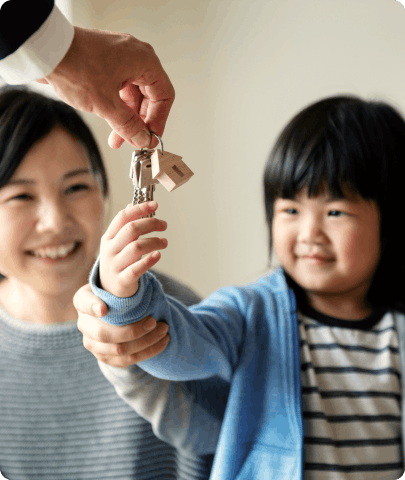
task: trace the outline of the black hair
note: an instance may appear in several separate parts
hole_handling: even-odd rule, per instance
[[[273,219],[273,204],[278,197],[292,199],[303,187],[307,188],[309,198],[315,196],[325,189],[333,198],[344,198],[348,195],[358,195],[366,200],[374,201],[379,209],[381,221],[381,257],[368,294],[369,301],[376,307],[394,308],[405,312],[405,261],[403,257],[403,234],[402,219],[405,185],[405,121],[396,109],[382,101],[367,101],[354,96],[336,96],[324,99],[308,106],[294,117],[281,132],[267,161],[264,176],[264,190],[266,217],[269,228],[270,254],[272,250],[271,228]]]
[[[75,110],[64,102],[47,97],[39,93],[32,91],[25,87],[15,87],[5,86],[0,89],[0,188],[8,182],[32,146],[50,133],[53,128],[58,126],[62,128],[79,141],[87,151],[89,158],[90,168],[93,174],[100,183],[104,197],[108,196],[109,189],[107,175],[98,146],[89,128]]]

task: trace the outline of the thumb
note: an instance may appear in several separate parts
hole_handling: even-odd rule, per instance
[[[90,285],[86,284],[78,290],[74,296],[73,300],[74,306],[78,312],[88,315],[96,315],[98,318],[103,316],[108,312],[108,308],[102,300],[92,293]]]

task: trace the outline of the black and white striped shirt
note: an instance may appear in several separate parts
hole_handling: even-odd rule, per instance
[[[392,314],[379,311],[361,321],[348,321],[331,318],[306,307],[305,314],[299,313],[299,320],[302,393],[304,437],[304,480],[383,480],[397,480],[403,473],[401,430],[401,370],[397,335]]]

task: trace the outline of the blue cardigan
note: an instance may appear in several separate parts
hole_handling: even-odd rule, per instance
[[[91,277],[93,291],[109,305],[109,314],[105,318],[109,323],[120,325],[131,323],[150,315],[169,323],[170,342],[166,350],[154,358],[140,363],[140,367],[156,377],[174,380],[189,380],[220,376],[225,381],[230,383],[230,393],[216,452],[211,478],[218,480],[261,480],[266,477],[275,480],[300,480],[303,476],[303,442],[298,329],[295,296],[288,286],[282,268],[256,282],[242,287],[227,287],[215,293],[200,303],[187,309],[179,302],[164,293],[159,283],[150,272],[141,277],[139,290],[132,298],[120,299],[115,297],[97,287],[98,271],[96,264]],[[400,347],[402,371],[404,371],[404,317],[397,322]]]

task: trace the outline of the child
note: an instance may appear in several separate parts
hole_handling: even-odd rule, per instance
[[[270,248],[274,250],[282,266],[273,273],[243,287],[225,287],[189,310],[163,292],[159,283],[147,270],[161,255],[153,251],[162,240],[139,238],[145,233],[164,228],[158,219],[140,219],[139,208],[129,207],[115,218],[106,233],[91,279],[93,289],[109,306],[108,322],[119,326],[135,322],[149,314],[168,323],[171,342],[161,354],[140,364],[143,369],[156,377],[177,380],[201,379],[218,376],[232,385],[211,475],[216,479],[265,479],[316,480],[398,479],[404,470],[402,410],[403,388],[401,380],[405,350],[404,262],[401,256],[402,244],[403,182],[405,178],[405,122],[393,108],[381,102],[367,102],[353,96],[326,98],[308,107],[292,119],[279,137],[267,163],[264,178],[266,212],[270,233]],[[157,208],[154,202],[148,205],[149,212]],[[94,341],[90,349],[98,356]]]

